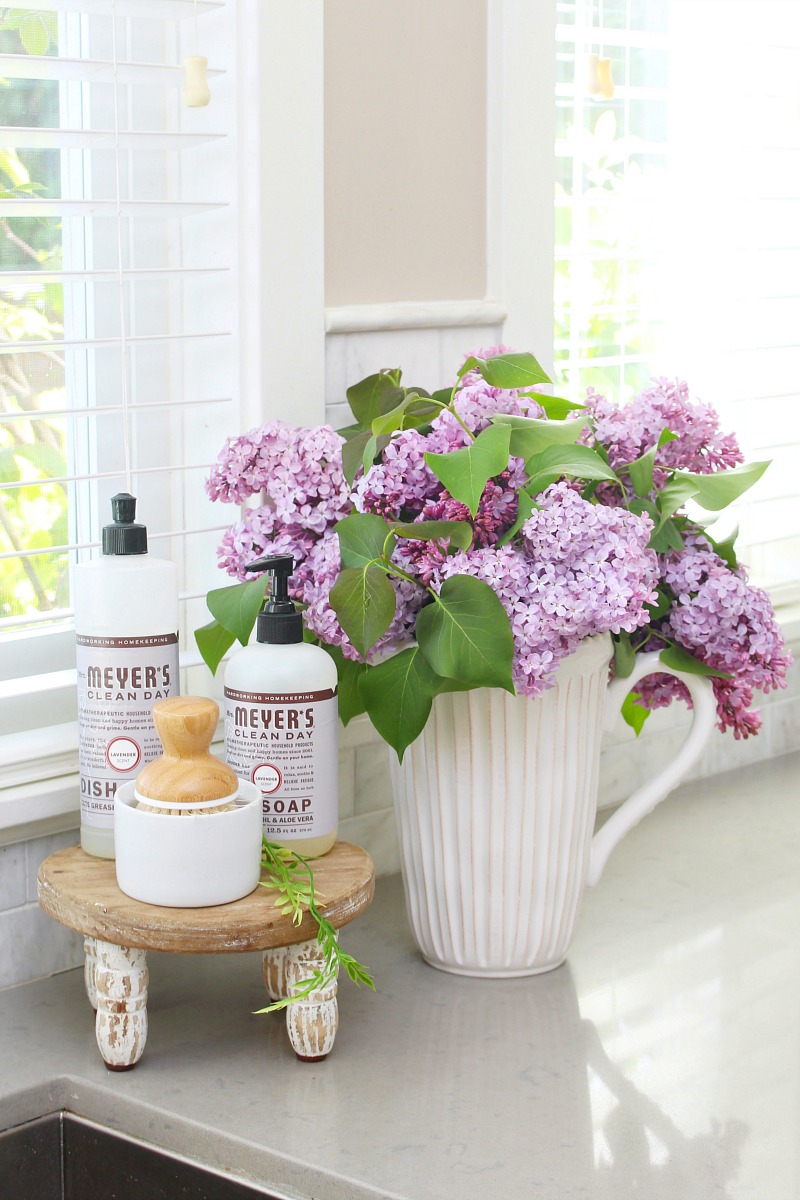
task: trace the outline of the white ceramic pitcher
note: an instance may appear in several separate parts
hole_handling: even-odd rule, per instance
[[[716,704],[709,680],[669,670],[654,652],[638,656],[632,676],[607,684],[612,648],[610,636],[590,638],[559,666],[555,686],[536,701],[489,688],[438,696],[423,734],[406,750],[402,765],[391,755],[404,884],[410,924],[423,955],[431,965],[457,974],[508,977],[540,973],[561,965],[569,949],[585,884],[596,884],[615,844],[677,785],[699,756],[715,722]],[[692,724],[681,750],[655,778],[632,795],[593,837],[603,729],[613,722],[627,693],[644,676],[653,673],[675,674],[687,685],[693,701]]]

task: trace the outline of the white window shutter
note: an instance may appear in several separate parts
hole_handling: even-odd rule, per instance
[[[180,570],[182,662],[197,661],[192,629],[208,620],[204,593],[219,584],[215,550],[227,517],[205,497],[203,481],[226,436],[239,431],[237,315],[238,307],[236,4],[197,0],[19,0],[0,35],[0,73],[7,81],[0,113],[0,301],[0,583],[0,808],[4,785],[18,797],[20,785],[64,773],[75,739],[74,643],[69,585],[70,567],[99,552],[100,529],[110,517],[110,496],[125,489],[138,496],[137,518],[148,526],[151,554],[173,558]],[[182,101],[182,59],[197,53],[208,56],[211,104],[189,109]]]

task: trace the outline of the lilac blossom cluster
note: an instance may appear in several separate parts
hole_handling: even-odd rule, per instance
[[[517,520],[519,491],[526,479],[523,460],[511,457],[505,470],[487,482],[475,514],[449,494],[424,461],[426,452],[446,453],[463,448],[499,413],[547,419],[543,409],[529,396],[490,387],[476,371],[466,374],[453,404],[458,415],[444,410],[427,429],[395,432],[378,461],[348,489],[342,466],[342,438],[327,426],[301,430],[274,420],[226,443],[206,485],[210,498],[239,503],[257,495],[263,502],[226,531],[219,548],[220,565],[235,578],[246,579],[245,565],[266,552],[291,554],[296,562],[292,596],[305,604],[305,624],[323,643],[340,647],[348,659],[360,658],[340,625],[329,598],[341,568],[336,522],[353,511],[378,514],[389,521],[464,521],[473,529],[471,549],[452,553],[444,542],[399,538],[392,557],[401,574],[391,577],[398,607],[390,627],[370,653],[370,662],[411,642],[419,610],[451,575],[472,575],[494,589],[508,615],[514,639],[513,678],[517,691],[534,698],[551,685],[559,662],[589,635],[641,631],[635,644],[655,649],[675,642],[727,677],[713,679],[720,729],[731,728],[738,739],[757,731],[761,718],[752,708],[753,692],[783,687],[790,660],[766,594],[748,583],[743,567],[732,571],[699,530],[686,535],[683,550],[659,556],[649,547],[651,517],[630,512],[617,486],[604,483],[586,500],[577,482],[558,481],[535,497],[535,509],[507,545],[497,544]],[[657,450],[653,489],[658,492],[674,468],[708,474],[743,461],[735,437],[721,433],[715,411],[691,400],[686,385],[661,379],[624,408],[589,390],[587,404],[593,430],[584,440],[603,447],[617,472],[654,446],[666,427],[677,437]],[[637,687],[644,707],[656,708],[689,693],[673,676],[650,676]],[[647,627],[659,585],[672,600],[670,611]],[[477,352],[485,359],[507,348]]]
[[[240,503],[252,496],[266,492],[278,516],[283,520],[293,520],[319,533],[349,510],[348,491],[343,471],[341,448],[344,439],[329,426],[318,426],[306,429],[294,427],[276,419],[257,427],[240,437],[228,439],[219,455],[206,484],[206,490],[211,499]]]
[[[441,503],[446,497],[441,483],[425,463],[424,453],[446,453],[463,448],[470,440],[470,436],[452,413],[445,411],[432,421],[430,431],[404,430],[395,435],[383,452],[382,459],[357,480],[353,493],[353,503],[358,511],[376,513],[388,519],[416,519],[427,504]],[[513,391],[494,389],[481,380],[465,387],[457,393],[454,406],[460,418],[472,434],[478,434],[489,425],[491,416],[498,414],[541,417],[544,413],[538,403]],[[519,476],[522,461],[511,458],[510,469]]]
[[[718,728],[732,730],[736,738],[746,738],[760,729],[760,713],[752,708],[754,690],[766,693],[785,686],[786,673],[791,661],[767,593],[749,583],[743,566],[734,571],[715,553],[707,539],[699,532],[687,537],[684,548],[661,557],[662,582],[675,598],[667,614],[652,626],[654,645],[674,641],[712,668],[730,677],[711,679],[717,702]],[[665,706],[676,696],[690,702],[685,686],[672,676],[650,676],[637,687],[646,708]]]
[[[647,605],[655,602],[658,577],[657,555],[647,548],[653,525],[648,515],[637,516],[623,509],[591,504],[566,482],[554,483],[536,499],[540,507],[523,523],[519,544],[459,552],[447,558],[434,577],[434,586],[452,575],[465,574],[480,578],[496,591],[508,614],[514,638],[513,678],[516,689],[527,696],[538,696],[549,686],[560,659],[575,651],[582,639],[596,634],[634,630],[647,620]]]
[[[293,581],[295,592],[303,585],[308,570],[302,567],[316,541],[332,533],[334,524],[352,510],[342,464],[342,437],[329,426],[297,428],[275,419],[239,437],[227,440],[205,485],[210,499],[239,503],[259,494],[262,504],[246,512],[242,520],[232,525],[225,533],[218,549],[219,565],[235,578],[246,579],[246,564],[267,552],[292,554],[299,567]]]
[[[687,383],[660,378],[624,407],[618,406],[590,388],[587,392],[587,405],[594,427],[594,438],[586,439],[601,444],[607,452],[610,466],[615,470],[626,466],[656,445],[663,430],[668,429],[677,439],[666,443],[657,450],[653,480],[655,490],[663,486],[670,470],[685,470],[705,474],[740,464],[744,460],[735,436],[720,432],[718,413],[708,405],[691,401]]]

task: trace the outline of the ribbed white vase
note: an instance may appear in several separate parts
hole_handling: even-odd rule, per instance
[[[602,737],[609,689],[607,682],[612,649],[609,637],[594,637],[560,665],[555,686],[536,701],[490,688],[437,696],[425,730],[407,750],[401,764],[392,755],[392,770],[406,899],[411,926],[423,956],[433,966],[458,974],[505,977],[533,974],[556,968],[567,956],[590,867]],[[707,681],[691,677],[695,726],[679,758],[647,789],[641,789],[616,815],[626,814],[596,846],[595,882],[613,844],[675,785],[700,752],[713,723],[714,704]],[[619,689],[618,702],[640,675],[664,669],[652,654],[648,670],[641,669]]]

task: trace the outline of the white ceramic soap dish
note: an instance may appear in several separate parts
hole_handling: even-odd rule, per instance
[[[262,829],[262,798],[260,789],[254,784],[240,780],[235,808],[211,815],[201,812],[175,816],[138,809],[134,781],[118,787],[115,799],[114,831],[117,881],[121,890],[131,897],[143,902],[171,907],[202,907],[232,902],[252,892],[260,880]]]

